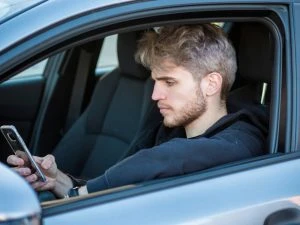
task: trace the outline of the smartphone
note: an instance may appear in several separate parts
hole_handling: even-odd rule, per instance
[[[39,179],[39,180],[44,182],[46,181],[46,177],[45,176],[41,170],[38,165],[34,160],[32,155],[28,149],[25,143],[15,127],[16,126],[10,125],[4,125],[0,127],[0,129],[5,138],[9,144],[13,152],[16,154],[16,151],[19,150],[24,151],[27,156],[29,160],[31,163],[32,168],[34,169]]]

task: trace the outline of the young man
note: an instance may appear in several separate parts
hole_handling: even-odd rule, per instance
[[[169,26],[160,28],[157,32],[153,31],[146,32],[140,41],[138,50],[135,58],[152,72],[152,77],[155,82],[152,98],[157,104],[163,119],[164,126],[171,128],[184,127],[187,138],[175,138],[150,148],[141,150],[110,168],[102,175],[86,183],[81,182],[62,172],[57,168],[54,157],[50,155],[35,158],[48,178],[46,183],[37,182],[37,176],[31,173],[30,169],[26,167],[26,161],[23,156],[9,156],[7,160],[9,164],[16,166],[16,171],[26,178],[36,190],[49,190],[59,197],[63,197],[67,195],[76,195],[139,182],[189,173],[225,163],[248,158],[263,154],[264,142],[265,137],[263,131],[257,126],[256,121],[250,113],[243,111],[232,114],[227,114],[226,97],[235,79],[236,67],[236,58],[234,49],[225,36],[220,28],[210,24],[201,25]],[[81,186],[75,190],[73,186]]]

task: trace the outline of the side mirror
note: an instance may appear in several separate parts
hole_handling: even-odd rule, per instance
[[[21,224],[36,225],[41,225],[41,207],[37,195],[30,185],[21,177],[11,169],[4,165],[5,164],[0,163],[0,224],[3,225]]]

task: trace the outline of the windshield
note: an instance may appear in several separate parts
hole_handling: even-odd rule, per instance
[[[10,18],[15,16],[40,3],[46,1],[44,0],[1,0],[0,3],[0,23],[4,22],[6,20],[10,19]]]

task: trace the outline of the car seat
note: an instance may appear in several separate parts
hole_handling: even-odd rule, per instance
[[[236,81],[234,85],[238,87],[231,91],[228,97],[228,111],[235,111],[242,108],[247,109],[256,115],[262,125],[265,129],[265,132],[268,132],[270,115],[270,107],[272,103],[272,99],[270,99],[271,87],[272,80],[274,77],[274,41],[270,30],[264,25],[260,23],[252,22],[250,23],[239,23],[234,25],[229,35],[229,37],[233,40],[237,53],[238,65],[238,69]],[[270,137],[268,137],[266,149],[266,152],[272,152],[273,148],[270,144]]]
[[[53,154],[56,158],[58,166],[64,172],[87,179],[101,175],[107,168],[111,166],[124,157],[132,141],[142,126],[144,118],[152,104],[151,95],[153,86],[153,82],[150,78],[150,72],[134,61],[134,54],[136,50],[136,43],[140,36],[140,32],[119,33],[117,47],[119,63],[119,67],[100,78],[95,87],[90,103],[84,112],[69,130],[54,150]]]

